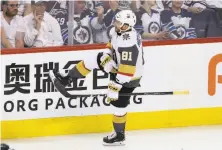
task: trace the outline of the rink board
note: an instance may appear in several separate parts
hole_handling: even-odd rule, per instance
[[[72,134],[96,133],[103,132],[108,132],[112,131],[112,115],[95,115],[93,116],[71,117],[56,118],[40,119],[29,120],[7,121],[2,121],[2,138],[6,139],[17,138],[42,137],[40,136],[52,136]],[[188,126],[211,125],[222,124],[222,107],[216,107],[214,108],[203,108],[195,109],[173,110],[165,111],[149,112],[129,113],[127,119],[127,130],[139,130],[146,129],[163,128],[184,127]]]
[[[90,59],[100,51],[105,51],[104,47],[98,46],[90,50],[85,47],[78,46],[73,52],[73,47],[67,48],[62,48],[56,51],[45,49],[29,49],[23,50],[24,54],[16,50],[13,54],[9,51],[3,51],[1,67],[1,81],[3,82],[0,87],[2,92],[1,97],[1,108],[2,114],[1,119],[2,133],[1,138],[19,138],[58,135],[103,132],[112,130],[111,116],[113,109],[102,96],[94,97],[82,97],[75,99],[64,98],[60,93],[56,92],[52,85],[48,79],[48,70],[53,67],[67,69],[83,59]],[[180,43],[181,45],[155,46],[149,46],[149,42],[144,49],[145,71],[141,83],[141,87],[137,88],[134,92],[159,92],[164,91],[187,90],[191,91],[189,95],[133,96],[130,101],[130,105],[128,108],[129,115],[127,125],[127,130],[162,128],[201,125],[222,124],[222,38],[220,42],[215,40],[204,44],[202,40],[196,40],[203,44],[192,44]],[[94,70],[87,78],[76,81],[69,89],[73,94],[106,93],[107,89],[108,77],[109,76],[98,70]],[[13,93],[12,87],[19,84],[11,82],[19,79],[24,89]],[[23,77],[16,78],[14,73],[15,71]],[[193,42],[191,39],[185,42]]]

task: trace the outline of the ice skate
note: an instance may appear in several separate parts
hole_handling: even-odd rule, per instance
[[[49,71],[49,75],[51,79],[51,80],[53,83],[55,87],[58,91],[62,93],[64,90],[65,92],[65,87],[69,85],[70,83],[71,85],[72,80],[73,79],[66,74],[68,73],[59,72],[56,70],[51,70]]]
[[[125,145],[125,134],[123,133],[117,132],[119,133],[114,132],[109,135],[103,138],[103,145],[108,146],[120,146]]]

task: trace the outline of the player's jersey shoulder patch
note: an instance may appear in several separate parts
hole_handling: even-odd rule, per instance
[[[129,33],[125,33],[122,35],[123,41],[125,40],[129,40],[130,38],[130,34]]]
[[[121,44],[127,46],[137,44],[137,33],[135,29],[132,29],[132,31],[126,32],[122,34],[120,38],[121,42]]]

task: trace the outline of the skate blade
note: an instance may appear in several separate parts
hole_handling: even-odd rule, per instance
[[[103,142],[103,145],[106,146],[124,146],[125,144],[125,142],[123,140],[122,142],[108,143]]]

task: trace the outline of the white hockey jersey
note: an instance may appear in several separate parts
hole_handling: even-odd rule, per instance
[[[110,32],[111,41],[110,45],[111,43],[112,56],[115,62],[117,63],[118,69],[116,77],[116,80],[120,83],[126,86],[130,87],[137,86],[138,82],[142,76],[143,70],[144,61],[143,57],[143,53],[142,40],[140,35],[133,27],[133,29],[120,35],[117,34],[114,29]]]
[[[94,16],[94,14],[91,10],[87,9],[86,9],[80,14],[74,14],[73,27],[73,43],[76,44],[93,44],[93,40],[91,28],[90,21]],[[68,35],[67,33],[66,40],[68,40]]]
[[[176,13],[172,10],[171,9],[167,10],[163,10],[161,14],[162,28],[168,32],[169,32],[169,37],[172,39],[189,39],[196,38],[196,31],[193,25],[193,14],[184,9],[182,9],[180,13]]]
[[[151,10],[151,14],[148,14],[144,8],[142,7],[140,7],[139,11],[138,11],[135,13],[137,17],[137,21],[135,26],[134,27],[137,31],[138,32],[139,32],[142,36],[144,32],[147,33],[156,34],[160,32],[161,32],[161,24],[160,13],[152,9]],[[155,40],[157,39],[153,39],[149,38],[151,39],[145,39],[148,40]]]

